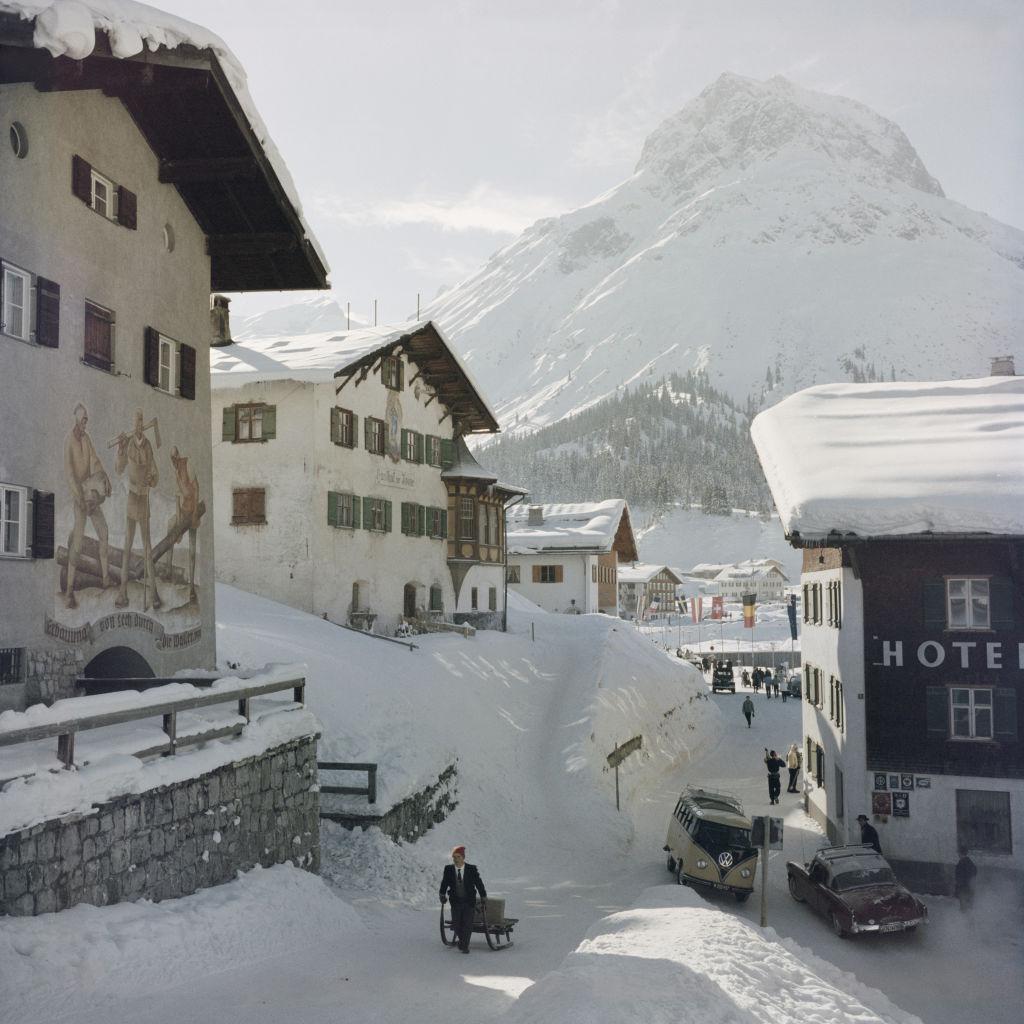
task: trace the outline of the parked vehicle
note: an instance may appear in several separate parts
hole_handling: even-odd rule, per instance
[[[721,663],[716,665],[712,677],[712,692],[725,691],[735,693],[735,681],[731,665]]]
[[[739,801],[731,796],[698,788],[689,788],[681,794],[670,819],[664,850],[668,853],[667,867],[679,884],[706,886],[715,890],[733,893],[738,902],[746,901],[752,891],[759,852],[750,843],[751,823]]]
[[[808,864],[787,862],[788,883],[791,895],[797,902],[804,902],[826,917],[835,933],[840,937],[867,932],[913,931],[928,918],[927,907],[899,883],[886,859],[866,844],[820,849]]]
[[[786,685],[789,696],[801,697],[802,678],[800,672],[792,672],[788,677]]]

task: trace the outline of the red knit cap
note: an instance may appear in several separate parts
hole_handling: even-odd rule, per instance
[[[463,845],[459,845],[452,848],[451,855],[453,856],[457,853],[465,854],[466,847]]]

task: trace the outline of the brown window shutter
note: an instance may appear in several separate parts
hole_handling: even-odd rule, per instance
[[[36,278],[36,340],[39,345],[56,348],[59,344],[59,327],[60,285],[41,277]]]
[[[179,384],[180,397],[187,399],[195,400],[195,392],[196,351],[194,347],[184,344],[180,344],[180,370],[181,378]]]
[[[534,565],[532,568],[532,582],[537,583],[541,582],[541,565]]]
[[[123,226],[135,231],[137,227],[137,198],[135,194],[122,186],[118,186],[118,222]]]
[[[74,155],[72,171],[72,194],[91,207],[92,180],[91,171],[91,165],[78,155]]]
[[[558,584],[563,582],[563,567],[560,563],[554,567],[555,569],[555,580]]]
[[[32,536],[32,557],[36,559],[53,559],[54,553],[55,515],[54,494],[33,491],[32,503],[33,507]]]
[[[153,328],[146,326],[144,336],[144,382],[157,387],[159,383],[159,332]]]

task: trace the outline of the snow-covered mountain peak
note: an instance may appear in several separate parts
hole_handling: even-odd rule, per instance
[[[818,176],[826,168],[884,188],[898,183],[936,196],[944,196],[940,183],[930,175],[900,127],[855,101],[806,90],[779,76],[763,82],[726,72],[683,108],[665,120],[647,139],[635,171],[646,176],[645,187],[656,195],[675,198],[688,192],[699,192],[730,174],[741,180],[759,165],[782,160],[796,176]]]

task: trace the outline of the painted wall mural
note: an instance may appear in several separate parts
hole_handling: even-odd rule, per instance
[[[188,646],[201,639],[200,579],[197,575],[198,528],[206,511],[195,472],[186,454],[173,444],[165,450],[158,419],[136,409],[131,426],[113,435],[105,446],[106,463],[95,447],[89,428],[90,415],[81,402],[73,410],[74,420],[63,447],[67,500],[57,502],[56,536],[68,540],[56,550],[57,586],[54,615],[46,624],[46,633],[72,643],[91,642],[108,629],[140,629],[155,636],[158,649]],[[176,564],[174,555],[179,544],[183,550]]]

